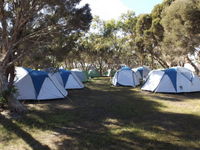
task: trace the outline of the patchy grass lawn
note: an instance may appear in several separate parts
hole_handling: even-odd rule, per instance
[[[69,98],[65,100],[46,101],[34,102],[26,102],[26,105],[30,111],[27,115],[19,119],[11,120],[0,114],[0,150],[55,150],[105,150],[109,149],[116,150],[123,150],[127,149],[140,150],[193,150],[200,149],[200,93],[184,94],[158,94],[141,91],[139,88],[121,87],[112,87],[108,78],[96,78],[86,84],[86,88],[82,90],[69,91]]]

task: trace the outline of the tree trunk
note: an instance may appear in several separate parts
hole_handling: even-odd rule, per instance
[[[166,62],[160,58],[160,57],[156,55],[152,55],[157,62],[164,68],[169,68],[169,65],[166,63],[168,62]]]
[[[144,61],[145,57],[143,53],[141,56],[141,66],[144,66]]]
[[[82,70],[86,70],[85,65],[86,64],[82,61],[80,61],[81,67]]]
[[[0,92],[3,97],[8,101],[8,105],[11,111],[13,111],[17,113],[22,113],[27,111],[27,109],[17,100],[13,94],[15,93],[13,93],[8,91],[12,91],[12,89],[10,88],[12,88],[10,84],[9,86],[8,80],[6,76],[6,75],[5,71],[6,72],[1,66],[0,68]],[[4,94],[4,93],[8,93],[9,94]],[[11,78],[13,78],[12,76]],[[6,92],[7,91],[9,92]]]
[[[150,60],[150,65],[151,69],[154,69],[154,57],[155,57],[152,51],[149,51],[150,56],[149,54]]]
[[[0,92],[2,95],[3,91],[7,90],[8,84],[6,77],[7,76],[3,73],[3,69],[4,68],[0,67]]]
[[[102,60],[101,57],[98,61],[99,65],[99,71],[101,77],[103,74],[102,69],[103,63],[102,65]]]
[[[64,61],[64,66],[65,64],[64,68],[67,68],[67,63],[68,65],[66,58]]]
[[[192,66],[194,67],[195,71],[197,74],[198,76],[200,72],[200,71],[196,65],[195,66],[195,62],[194,64],[191,59],[190,59],[188,55],[187,54],[187,59]]]
[[[154,69],[154,59],[152,54],[150,55],[151,59],[151,68]]]

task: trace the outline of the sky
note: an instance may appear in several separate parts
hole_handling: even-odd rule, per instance
[[[100,16],[101,19],[106,20],[113,19],[117,19],[122,13],[126,13],[129,10],[133,10],[136,14],[137,15],[144,13],[150,13],[154,6],[157,4],[161,3],[163,0],[82,0],[80,4],[81,6],[87,3],[90,4],[90,8],[92,9],[92,14]]]

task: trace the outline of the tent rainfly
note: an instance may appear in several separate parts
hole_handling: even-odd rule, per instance
[[[16,67],[16,75],[14,80],[14,84],[17,89],[16,97],[20,100],[43,100],[54,99],[58,99],[66,97],[68,93],[58,81],[58,80],[54,78],[49,76],[48,73],[47,73],[43,71],[38,71],[21,67]]]
[[[200,91],[200,78],[188,69],[181,67],[173,67],[168,69],[162,70],[154,70],[150,72],[144,85],[143,84],[142,90],[152,91],[152,92],[171,93],[176,93],[191,92],[195,92]]]
[[[121,69],[117,71],[112,79],[112,84],[116,86],[130,86],[134,87],[138,85],[139,85],[139,80],[137,80],[136,75],[134,71],[132,71],[132,69],[128,67],[122,67]]]

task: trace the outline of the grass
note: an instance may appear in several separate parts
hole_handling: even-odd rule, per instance
[[[112,87],[108,78],[94,78],[92,81],[87,83],[84,90],[69,91],[69,99],[63,100],[32,102],[26,102],[25,104],[30,110],[28,114],[19,119],[11,120],[0,114],[0,150],[55,150],[106,150],[127,150],[131,149],[135,150],[193,150],[200,149],[200,93],[180,94],[158,94],[141,91],[139,88],[123,87]]]

